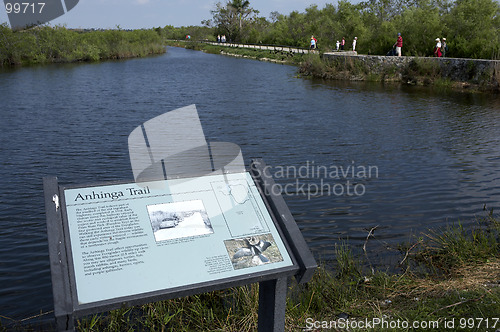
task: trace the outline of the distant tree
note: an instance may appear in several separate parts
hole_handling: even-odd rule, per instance
[[[219,2],[215,5],[215,9],[211,11],[212,17],[211,24],[216,27],[217,33],[227,35],[231,41],[241,41],[243,38],[243,28],[246,23],[250,23],[257,20],[258,11],[249,6],[249,1],[235,0],[229,1],[225,4]]]
[[[449,55],[455,57],[466,57],[490,59],[500,57],[500,3],[494,0],[457,0],[455,4],[444,18],[445,27],[444,31],[448,40],[450,51]]]
[[[219,2],[215,4],[215,9],[211,11],[212,17],[211,23],[216,29],[216,34],[226,35],[230,39],[234,39],[234,37],[237,33],[237,18],[236,13],[233,8]]]
[[[272,11],[270,14],[270,19],[272,23],[274,23],[283,15],[281,14],[277,11]]]
[[[345,0],[339,0],[337,7],[336,20],[339,24],[341,37],[346,37],[346,45],[347,49],[351,48],[351,44],[354,37],[358,37],[357,51],[362,53],[367,51],[368,45],[371,41],[367,38],[366,38],[368,30],[362,19],[362,5],[355,5]]]
[[[244,14],[247,16],[251,13],[246,10],[249,8],[250,3],[248,0],[242,1],[244,0],[234,0],[228,4],[236,11],[236,13],[239,21],[239,25],[240,31],[242,28],[242,22]]]
[[[244,34],[242,34],[242,41],[246,43],[269,43],[268,37],[271,24],[266,18],[262,17],[258,17],[253,19],[249,24]]]
[[[393,30],[391,36],[390,44],[396,42],[397,32],[401,32],[403,37],[403,55],[432,56],[434,47],[436,44],[435,39],[444,37],[442,20],[439,14],[439,9],[429,4],[416,6],[407,9],[393,20],[393,26],[399,29]]]
[[[357,49],[361,53],[385,55],[392,47],[396,40],[398,31],[403,35],[403,55],[431,56],[435,38],[446,37],[449,50],[448,56],[493,59],[500,59],[500,5],[498,0],[368,0],[355,4],[347,0],[338,0],[336,4],[328,4],[322,9],[315,5],[310,6],[303,12],[293,11],[287,15],[272,12],[269,21],[257,16],[258,12],[250,7],[248,0],[225,0],[225,5],[219,2],[212,12],[213,18],[208,25],[215,29],[215,34],[224,34],[234,41],[258,42],[304,47],[309,45],[311,34],[317,38],[321,50],[328,50],[335,47],[335,42],[345,36],[348,49],[354,37],[358,37]]]

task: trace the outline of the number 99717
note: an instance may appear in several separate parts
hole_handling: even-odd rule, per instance
[[[21,3],[16,2],[16,3],[5,2],[5,8],[8,14],[14,13],[15,14],[34,14],[39,13],[37,14],[42,14],[45,4],[44,2],[32,3],[25,2]]]

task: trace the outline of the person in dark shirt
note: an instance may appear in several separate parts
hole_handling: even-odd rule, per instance
[[[442,44],[441,49],[442,57],[445,57],[447,52],[448,52],[448,47],[446,42],[446,38],[442,38]]]

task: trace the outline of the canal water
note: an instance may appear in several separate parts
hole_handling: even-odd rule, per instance
[[[367,246],[371,261],[383,267],[394,263],[390,258],[399,243],[411,241],[412,236],[453,223],[471,223],[475,217],[484,215],[483,207],[498,209],[500,204],[500,99],[498,95],[443,92],[425,88],[316,81],[298,78],[294,67],[210,54],[170,47],[165,55],[150,58],[92,64],[53,65],[0,71],[0,315],[17,320],[52,310],[52,299],[42,187],[42,177],[56,174],[63,185],[133,179],[128,154],[127,139],[130,132],[145,121],[170,110],[196,103],[207,141],[231,142],[240,145],[247,163],[254,157],[262,157],[266,161],[315,256],[322,260],[333,259],[335,245],[346,239],[356,250],[362,247],[370,229],[377,227]],[[2,317],[2,325],[10,321]]]

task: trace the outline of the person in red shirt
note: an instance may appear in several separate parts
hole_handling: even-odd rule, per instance
[[[396,54],[397,56],[401,56],[402,54],[402,48],[403,40],[401,34],[402,33],[398,33],[398,37],[396,42],[393,46],[393,49],[395,46],[396,50]]]

